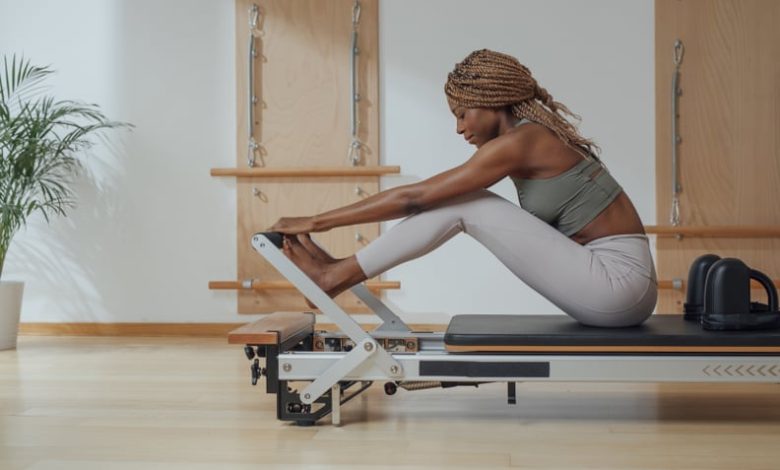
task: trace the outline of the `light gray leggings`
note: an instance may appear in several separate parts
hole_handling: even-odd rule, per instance
[[[465,232],[481,243],[521,280],[582,324],[600,327],[620,327],[636,325],[644,321],[654,310],[657,298],[657,280],[647,237],[641,234],[619,235],[596,239],[585,245],[580,245],[517,205],[487,190],[480,190],[454,199],[435,208],[406,218],[356,254],[356,259],[369,279],[404,262],[421,256],[435,249],[458,233]]]

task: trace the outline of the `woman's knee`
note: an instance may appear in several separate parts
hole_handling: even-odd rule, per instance
[[[472,192],[462,195],[452,199],[440,207],[442,210],[449,211],[456,214],[466,222],[477,218],[482,219],[482,218],[494,216],[505,223],[512,223],[506,218],[508,213],[515,213],[526,212],[519,206],[514,204],[497,194],[485,189]]]

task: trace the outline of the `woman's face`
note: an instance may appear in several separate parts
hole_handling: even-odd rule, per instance
[[[485,143],[491,140],[499,135],[500,123],[500,111],[484,108],[466,108],[448,99],[448,101],[452,112],[456,119],[456,132],[464,137],[465,140],[479,148]]]

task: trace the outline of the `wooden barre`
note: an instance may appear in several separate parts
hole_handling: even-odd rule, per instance
[[[780,237],[780,226],[689,226],[685,227],[679,226],[645,226],[646,233],[663,237],[685,236],[694,237],[747,238],[769,238]]]
[[[400,173],[400,166],[379,166],[375,167],[318,167],[284,168],[269,168],[265,167],[255,168],[212,168],[210,174],[214,177],[326,177],[374,176],[377,176]]]
[[[288,290],[295,289],[294,285],[287,281],[262,281],[255,279],[246,282],[251,282],[251,290],[259,291],[270,290]],[[245,283],[241,281],[209,281],[209,289],[214,290],[243,290],[248,288],[244,287]],[[398,281],[367,281],[365,283],[367,288],[375,291],[379,290],[400,289],[402,284]]]
[[[296,288],[289,281],[266,281],[252,280],[252,285],[251,289],[259,291],[266,290],[287,290]],[[238,290],[245,289],[244,284],[240,281],[209,281],[209,289],[214,290]],[[372,290],[385,290],[400,289],[402,284],[398,281],[367,281],[366,286]],[[658,280],[658,289],[670,289],[685,290],[687,283],[686,281],[680,281],[680,287],[675,287],[673,280]],[[762,289],[763,287],[757,281],[751,281],[751,289]],[[774,280],[773,282],[776,287],[780,288],[780,280]]]
[[[679,287],[675,287],[675,281],[669,280],[658,280],[658,289],[667,289],[684,290],[686,289],[687,281],[679,281]],[[751,280],[751,289],[763,289],[763,286],[759,283],[757,281]],[[773,282],[776,287],[780,287],[780,280],[773,280]]]

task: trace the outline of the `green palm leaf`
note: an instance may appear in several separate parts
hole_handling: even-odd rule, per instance
[[[82,167],[77,155],[92,145],[91,137],[111,128],[131,128],[130,124],[107,120],[97,105],[85,104],[72,101],[56,101],[52,96],[40,96],[44,80],[54,72],[48,67],[31,66],[30,61],[14,56],[10,59],[3,57],[0,79],[0,275],[12,238],[33,213],[40,213],[47,222],[55,215],[64,216],[75,201],[71,186]]]

